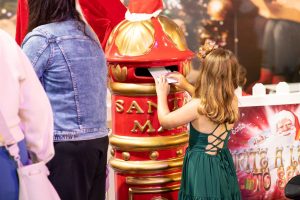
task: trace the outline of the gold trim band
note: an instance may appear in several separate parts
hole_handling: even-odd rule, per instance
[[[112,94],[117,94],[129,96],[155,96],[156,94],[155,84],[153,83],[147,83],[141,84],[129,83],[111,82],[110,80],[109,85],[109,87],[111,91]],[[170,92],[173,93],[180,92],[184,90],[182,90],[176,87],[172,86],[171,85]]]
[[[182,167],[183,163],[183,157],[177,157],[179,158],[168,159],[170,160],[150,161],[126,161],[119,159],[112,158],[110,161],[110,164],[113,169],[118,172],[129,173],[139,173],[156,172],[163,171],[174,168],[178,168]]]
[[[179,173],[174,173],[172,174],[155,176],[143,177],[126,177],[126,183],[129,185],[143,185],[141,186],[149,185],[164,184],[172,182],[177,182],[181,180],[181,172],[177,172]]]
[[[175,191],[180,189],[180,184],[176,184],[176,185],[169,186],[157,188],[129,188],[129,200],[133,200],[133,194],[148,194],[159,193]]]
[[[170,136],[148,137],[136,137],[120,136],[113,134],[109,137],[110,144],[112,147],[118,150],[129,151],[142,151],[140,150],[148,151],[162,149],[164,149],[176,146],[187,144],[189,138],[188,134],[185,132],[174,136]]]

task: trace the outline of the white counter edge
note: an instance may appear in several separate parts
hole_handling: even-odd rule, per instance
[[[300,104],[300,92],[296,92],[298,93],[277,94],[270,94],[259,96],[244,96],[238,97],[239,105],[239,107],[245,107],[264,106],[275,105],[294,104]]]

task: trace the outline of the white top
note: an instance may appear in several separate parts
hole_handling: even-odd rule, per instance
[[[156,17],[163,11],[160,9],[156,11],[155,12],[150,14],[144,13],[130,13],[129,9],[125,14],[125,19],[132,22],[141,21],[148,20],[152,18],[152,17]]]
[[[54,156],[53,137],[53,115],[49,101],[37,77],[29,60],[12,38],[8,34],[1,30],[0,31],[0,92],[1,96],[0,101],[0,109],[11,132],[16,141],[18,142],[25,138],[27,149],[37,157],[38,161],[48,161]],[[0,146],[3,146],[3,138],[0,138]]]

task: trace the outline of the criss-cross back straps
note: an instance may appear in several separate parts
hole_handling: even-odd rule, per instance
[[[209,135],[214,137],[215,139],[207,145],[208,146],[206,147],[211,146],[205,150],[208,154],[209,152],[213,153],[216,153],[220,151],[223,147],[224,146],[220,147],[220,146],[223,142],[224,144],[225,139],[222,139],[222,136],[227,133],[228,133],[227,126],[225,122],[225,129],[227,129],[218,136],[214,134],[216,130],[220,125],[220,124],[216,126],[216,127]]]

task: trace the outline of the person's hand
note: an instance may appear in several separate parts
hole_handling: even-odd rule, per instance
[[[181,74],[177,72],[175,73],[170,73],[166,76],[169,78],[176,79],[177,81],[177,83],[172,83],[179,88],[184,90],[188,92],[191,95],[189,96],[193,96],[195,92],[195,89],[193,85],[189,83],[185,77]]]
[[[170,88],[170,87],[167,81],[165,76],[161,76],[155,79],[156,89],[157,96],[167,96],[169,94]]]
[[[176,72],[173,72],[166,75],[168,76],[166,77],[174,79],[178,82],[174,83],[171,84],[173,84],[179,88],[185,90],[186,90],[187,85],[189,84],[185,77],[180,73]]]

